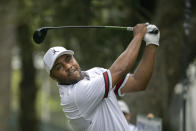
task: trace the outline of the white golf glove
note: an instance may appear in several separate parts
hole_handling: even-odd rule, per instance
[[[156,26],[155,25],[151,25],[151,24],[147,26],[147,31],[144,37],[144,41],[146,42],[146,46],[151,45],[149,44],[153,44],[159,46],[160,32]],[[158,30],[158,33],[156,34],[151,32],[154,30]]]

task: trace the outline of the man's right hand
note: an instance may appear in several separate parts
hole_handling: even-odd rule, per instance
[[[143,39],[145,35],[147,30],[146,26],[148,25],[145,24],[136,24],[138,25],[134,26],[133,31],[134,37],[138,36],[142,38]]]

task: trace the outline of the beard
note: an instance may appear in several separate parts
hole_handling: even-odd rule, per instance
[[[70,85],[75,84],[84,78],[84,73],[80,71],[79,72],[79,77],[74,77],[72,73],[69,73],[67,77],[65,78],[67,79],[61,78],[63,77],[58,78],[58,83],[62,85]]]

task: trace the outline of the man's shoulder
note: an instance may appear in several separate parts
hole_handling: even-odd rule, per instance
[[[91,73],[95,72],[96,74],[96,72],[99,73],[105,73],[103,72],[107,71],[107,69],[100,67],[96,67],[92,68],[86,71],[86,72]]]
[[[95,67],[93,68],[92,68],[88,70],[84,71],[86,76],[87,76],[88,80],[90,80],[90,81],[95,78],[99,77],[101,75],[106,71],[108,70],[100,67]]]
[[[99,82],[99,81],[100,77],[101,79],[103,78],[101,77],[104,72],[108,70],[105,69],[100,67],[95,67],[93,68],[92,68],[86,71],[84,71],[85,75],[84,79],[81,80],[72,86],[76,89],[79,90],[81,90],[86,89],[92,87],[90,86],[95,86],[94,82],[95,83]]]

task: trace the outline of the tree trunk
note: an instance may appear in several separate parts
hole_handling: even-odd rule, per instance
[[[36,97],[37,89],[35,79],[36,71],[33,64],[33,45],[30,38],[32,37],[30,32],[30,28],[28,24],[27,26],[27,23],[19,22],[19,25],[17,29],[18,39],[19,44],[20,48],[20,55],[22,62],[21,72],[22,76],[20,84],[20,117],[19,115],[20,127],[21,131],[36,131],[39,129],[36,111]]]
[[[12,23],[14,19],[13,10],[10,10],[11,5],[9,1],[1,1],[0,4],[0,14],[1,18],[0,23],[1,27],[0,38],[1,43],[0,54],[0,78],[0,84],[1,82],[0,91],[0,129],[3,131],[8,131],[9,129],[9,125],[10,101],[10,96],[11,70],[11,56],[12,46],[14,42],[14,23]]]

